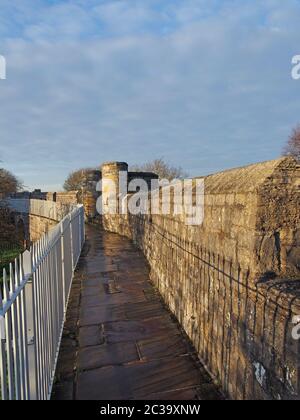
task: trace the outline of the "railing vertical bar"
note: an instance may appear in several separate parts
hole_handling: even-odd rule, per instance
[[[4,333],[3,328],[3,321],[1,317],[0,323],[1,321],[0,330],[0,386],[1,388],[0,392],[0,396],[2,400],[7,400],[8,395],[7,388],[7,384],[6,355],[6,348],[5,350],[6,345]],[[3,301],[1,289],[0,287],[0,313],[2,318],[3,305]]]
[[[65,310],[66,302],[66,296],[65,283],[66,281],[65,276],[66,278],[65,271],[65,258],[64,239],[64,221],[61,222],[60,228],[61,248],[61,264],[62,280],[62,284],[63,304],[63,311]]]
[[[36,299],[38,315],[37,319],[38,349],[38,362],[39,384],[39,397],[42,401],[44,398],[43,386],[44,382],[44,365],[43,342],[43,318],[42,303],[41,280],[41,264],[39,261],[36,271]],[[37,261],[41,251],[41,244],[39,241],[36,245],[37,257],[36,255]]]
[[[46,355],[46,365],[45,372],[46,370],[45,385],[45,395],[47,395],[48,384],[49,378],[49,363],[50,365],[49,356],[49,323],[48,302],[47,280],[47,257],[46,255],[43,261],[43,292],[44,302],[45,324],[45,346],[44,351]],[[47,250],[46,248],[46,244],[45,235],[43,238],[43,243],[44,253],[46,254]]]
[[[55,325],[55,343],[58,343],[59,337],[58,335],[60,318],[59,309],[59,288],[58,286],[60,281],[60,277],[58,271],[57,258],[58,260],[57,254],[57,250],[58,246],[57,245],[54,249],[53,258],[53,262],[54,268],[53,266],[54,274],[54,286],[55,284],[54,293],[55,293],[54,298],[54,315]]]
[[[5,320],[6,340],[6,348],[7,362],[8,382],[8,386],[9,394],[8,396],[9,400],[13,400],[15,396],[14,387],[14,378],[13,380],[14,375],[13,364],[13,349],[12,344],[13,346],[12,329],[12,320],[11,307],[6,314]],[[6,270],[3,270],[3,296],[5,301],[8,302],[10,298],[10,294],[9,287],[7,281],[7,275]]]
[[[45,365],[44,370],[45,368],[44,381],[44,390],[45,400],[46,398],[47,392],[48,372],[49,368],[48,351],[48,317],[47,306],[46,283],[46,259],[44,258],[42,262],[42,289],[43,309],[43,313],[45,317],[43,326],[44,332],[44,341],[43,350]],[[45,253],[45,245],[44,236],[42,239],[42,245],[43,253]]]
[[[0,382],[1,390],[0,395],[2,400],[7,400],[8,395],[7,388],[7,380],[6,359],[6,349],[5,351],[6,344],[4,339],[0,338]]]
[[[55,301],[54,297],[55,285],[56,280],[55,277],[55,273],[53,259],[53,253],[54,249],[52,248],[51,247],[50,254],[50,277],[51,275],[50,282],[50,294],[51,302],[50,306],[51,314],[51,327],[52,329],[51,334],[52,350],[51,365],[54,366],[55,361],[56,347],[55,349],[56,337],[56,333],[55,312]],[[53,368],[52,370],[52,376],[53,374]]]
[[[64,317],[64,304],[65,306],[64,297],[64,275],[63,266],[61,262],[63,257],[63,245],[61,235],[60,238],[58,252],[58,258],[59,256],[58,263],[58,268],[60,275],[59,289],[60,293],[59,300],[59,320],[58,331],[60,328],[60,326],[63,321]]]
[[[38,354],[39,349],[39,345],[38,328],[37,321],[39,317],[37,302],[36,289],[36,272],[32,272],[32,288],[31,292],[32,298],[32,302],[33,332],[33,339],[34,353],[35,357],[34,358],[35,380],[36,387],[35,388],[36,393],[35,398],[39,401],[39,370],[38,372],[39,366],[39,352]],[[31,267],[34,267],[36,263],[36,249],[34,244],[31,249]]]
[[[52,376],[53,362],[53,340],[52,321],[53,323],[52,314],[52,310],[51,287],[51,270],[50,266],[51,258],[51,251],[46,243],[47,258],[46,256],[46,290],[47,302],[48,324],[48,345],[47,343],[48,351],[48,369],[47,392],[48,397]]]
[[[21,297],[19,293],[16,299],[16,304],[17,320],[18,330],[17,345],[19,354],[19,358],[18,362],[20,367],[20,391],[21,395],[20,396],[21,400],[25,400],[25,383],[24,360],[24,338],[22,326],[23,326],[22,318],[21,305]],[[15,287],[18,288],[20,287],[20,279],[19,262],[17,258],[15,261]]]
[[[53,358],[52,331],[52,324],[53,320],[51,315],[52,311],[51,286],[51,279],[50,256],[50,251],[51,253],[50,249],[48,254],[47,252],[46,265],[46,279],[47,277],[46,286],[47,300],[48,322],[48,344],[49,360],[48,375],[47,392],[47,396],[49,393],[49,387],[51,383],[52,375]],[[47,251],[48,253],[48,248]]]
[[[30,400],[30,395],[29,374],[29,370],[28,347],[28,339],[26,311],[26,300],[25,289],[23,289],[20,295],[21,303],[20,301],[21,307],[22,320],[23,340],[24,366],[24,400]],[[20,259],[20,278],[22,282],[25,280],[24,269],[24,262],[21,254]]]
[[[19,359],[19,353],[18,338],[19,334],[18,325],[17,308],[16,301],[12,303],[11,311],[12,319],[12,325],[13,347],[14,366],[15,384],[15,396],[16,400],[21,400],[21,377]],[[10,264],[10,291],[12,295],[15,291],[15,273],[12,264]]]
[[[44,400],[50,397],[53,383],[68,301],[75,269],[79,259],[84,240],[84,214],[81,206],[74,209],[52,230],[33,245],[31,249],[15,260],[14,267],[10,264],[9,277],[9,285],[6,271],[3,277],[3,295],[0,289],[0,341],[0,374],[1,396],[3,400],[9,399],[24,400],[35,399]],[[37,213],[46,217],[58,218],[63,208],[58,212],[57,207],[45,202],[24,200],[16,205],[21,209]]]
[[[51,262],[52,250],[49,250],[49,252],[47,260],[47,271],[48,275],[47,282],[48,307],[49,319],[49,354],[50,364],[49,373],[48,392],[49,394],[49,387],[51,383],[53,373],[52,373],[54,361],[54,353],[53,330],[53,302],[52,298],[53,288],[52,279],[53,279],[51,275],[52,269]]]
[[[40,260],[38,264],[37,271],[37,285],[38,291],[39,313],[39,321],[40,343],[40,370],[39,368],[40,376],[40,387],[41,399],[44,400],[45,398],[44,388],[45,378],[44,380],[45,372],[45,364],[44,341],[44,311],[43,305],[42,274],[42,260]],[[41,239],[37,244],[38,251],[38,255],[41,256],[43,251],[42,246]]]

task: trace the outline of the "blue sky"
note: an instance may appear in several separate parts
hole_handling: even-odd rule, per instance
[[[134,164],[162,156],[173,164],[181,166],[192,175],[200,175],[228,168],[278,157],[293,126],[300,122],[300,82],[291,79],[291,58],[300,52],[300,0],[80,0],[66,1],[26,0],[0,0],[0,53],[7,59],[7,80],[0,80],[0,156],[4,166],[22,178],[28,188],[39,187],[48,190],[60,189],[69,171],[84,166],[97,166],[105,160],[124,160]]]

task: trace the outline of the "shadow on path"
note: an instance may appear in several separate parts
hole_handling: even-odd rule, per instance
[[[102,231],[99,227],[87,226],[87,241],[73,282],[57,369],[52,398],[59,400],[106,400],[153,399],[162,400],[221,399],[222,397],[198,359],[193,348],[149,281],[149,269],[144,257],[129,240],[118,235]]]

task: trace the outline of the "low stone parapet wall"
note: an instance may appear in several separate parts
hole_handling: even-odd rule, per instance
[[[283,159],[250,166],[205,177],[204,218],[203,226],[187,226],[178,215],[105,215],[102,220],[106,229],[129,237],[142,249],[150,265],[152,280],[190,338],[206,367],[229,396],[235,399],[300,399],[300,359],[297,320],[300,310],[300,168],[292,158]]]

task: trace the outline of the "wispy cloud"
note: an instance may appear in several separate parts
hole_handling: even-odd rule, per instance
[[[0,155],[6,166],[22,177],[28,186],[55,188],[59,187],[69,171],[80,166],[97,165],[108,159],[119,159],[138,162],[162,155],[196,175],[228,167],[276,157],[292,126],[299,121],[300,84],[290,79],[291,57],[299,52],[300,36],[298,25],[300,14],[300,2],[296,0],[278,1],[238,0],[216,1],[203,0],[83,1],[1,0],[0,19],[0,51],[7,59],[7,81],[0,81]]]

